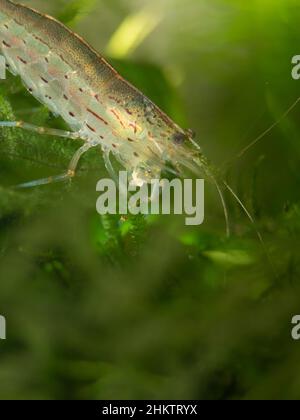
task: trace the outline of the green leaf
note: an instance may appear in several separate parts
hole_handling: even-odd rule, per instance
[[[224,267],[229,268],[236,266],[247,266],[251,265],[255,263],[255,258],[246,251],[242,250],[215,250],[211,251],[206,251],[202,253],[202,254],[216,264]]]

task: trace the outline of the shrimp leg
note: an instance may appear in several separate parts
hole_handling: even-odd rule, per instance
[[[66,131],[57,129],[49,128],[39,127],[35,125],[31,124],[21,121],[12,122],[6,121],[0,121],[0,127],[21,128],[30,131],[35,132],[40,134],[44,134],[48,135],[61,137],[73,139],[80,139],[80,133],[76,132]]]
[[[104,160],[105,166],[108,172],[111,177],[117,184],[118,186],[118,178],[114,168],[110,160],[110,150],[108,149],[106,149],[103,154],[103,158]]]
[[[54,176],[33,181],[18,185],[14,188],[22,189],[34,187],[63,181],[70,180],[76,175],[76,169],[78,165],[79,161],[83,154],[87,152],[90,148],[98,146],[98,143],[86,143],[81,147],[77,151],[74,155],[69,165],[68,170],[64,173],[60,175]]]

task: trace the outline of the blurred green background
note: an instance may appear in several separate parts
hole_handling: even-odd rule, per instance
[[[96,212],[96,182],[106,174],[100,152],[92,151],[83,158],[78,176],[71,185],[56,185],[20,192],[13,191],[11,185],[64,171],[77,145],[71,141],[40,136],[18,130],[2,129],[0,139],[0,313],[7,318],[7,341],[0,341],[0,398],[5,399],[152,399],[298,399],[300,395],[300,344],[291,340],[291,318],[300,311],[300,209],[299,205],[300,105],[243,157],[232,162],[238,152],[277,120],[299,96],[300,83],[291,78],[291,58],[300,53],[299,0],[78,0],[22,1],[27,4],[57,17],[76,30],[111,61],[121,73],[140,88],[184,127],[192,127],[205,153],[234,188],[254,216],[265,241],[270,263],[251,225],[234,201],[227,195],[233,235],[226,239],[222,209],[213,186],[206,182],[206,221],[202,227],[186,228],[181,217],[141,218],[99,217]],[[0,83],[0,120],[20,119],[58,128],[62,124],[25,92],[19,80],[10,76]]]

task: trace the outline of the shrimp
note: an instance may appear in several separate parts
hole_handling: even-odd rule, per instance
[[[196,157],[200,153],[195,149],[191,132],[183,130],[149,99],[127,81],[101,56],[81,38],[55,19],[24,6],[15,4],[8,0],[0,0],[0,44],[1,51],[6,60],[8,69],[15,75],[19,75],[29,92],[56,115],[61,116],[71,129],[71,132],[37,127],[24,122],[2,122],[0,126],[21,128],[47,134],[68,138],[82,140],[83,144],[73,158],[67,172],[61,175],[21,185],[27,187],[45,184],[74,177],[80,157],[91,148],[98,146],[102,148],[108,172],[113,172],[109,159],[110,152],[123,165],[137,185],[158,177],[169,161],[177,170],[183,164],[196,170]]]
[[[182,129],[147,97],[127,81],[99,54],[84,40],[61,23],[48,15],[44,15],[33,9],[7,0],[0,0],[0,50],[6,61],[8,70],[15,75],[19,75],[28,91],[39,101],[68,124],[70,131],[40,127],[21,121],[9,122],[0,122],[0,127],[10,127],[21,128],[39,133],[77,140],[83,142],[73,157],[66,172],[60,175],[29,182],[19,185],[22,189],[70,179],[75,176],[78,164],[83,154],[93,147],[98,147],[102,149],[105,165],[111,176],[116,178],[110,159],[111,153],[128,172],[129,176],[136,185],[140,186],[160,177],[162,170],[174,171],[183,177],[187,170],[197,175],[203,174],[214,183],[220,196],[226,222],[227,235],[230,235],[228,212],[223,194],[224,189],[230,192],[255,227],[254,219],[230,186],[217,175],[202,153],[200,147],[195,141],[192,131]],[[261,234],[256,230],[262,243]]]

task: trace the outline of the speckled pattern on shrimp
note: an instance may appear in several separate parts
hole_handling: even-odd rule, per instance
[[[150,178],[159,176],[168,161],[180,171],[180,165],[193,168],[197,166],[199,152],[189,132],[182,129],[151,101],[124,79],[91,47],[81,38],[55,19],[24,6],[15,4],[7,0],[0,0],[0,38],[1,50],[7,61],[8,69],[13,73],[20,76],[31,94],[50,109],[55,114],[60,115],[77,135],[89,145],[100,145],[103,151],[112,152],[116,157],[138,182],[147,182]]]

